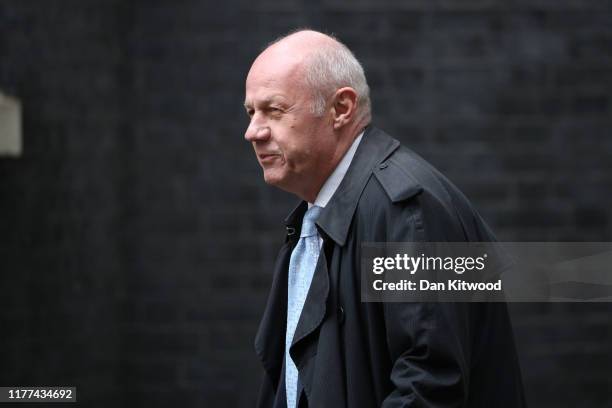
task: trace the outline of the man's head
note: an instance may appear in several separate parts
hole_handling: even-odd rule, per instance
[[[308,201],[313,202],[322,185],[329,176],[353,141],[356,135],[369,123],[371,115],[370,110],[369,91],[362,68],[348,48],[333,38],[315,31],[303,30],[289,35],[274,42],[256,58],[247,76],[245,107],[251,119],[244,138],[252,143],[263,171],[266,182],[293,193]]]

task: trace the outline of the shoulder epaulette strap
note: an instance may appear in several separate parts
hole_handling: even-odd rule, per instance
[[[374,170],[374,174],[393,203],[406,200],[420,193],[423,189],[417,180],[406,170],[389,158],[377,166]]]

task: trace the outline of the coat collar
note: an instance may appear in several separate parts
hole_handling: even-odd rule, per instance
[[[345,244],[353,215],[362,192],[374,169],[400,146],[399,142],[375,127],[369,125],[365,131],[354,157],[341,183],[326,207],[322,211],[316,223],[323,232],[337,244],[341,246]],[[285,220],[289,240],[299,236],[299,232],[303,215],[307,208],[307,202],[301,201],[289,214]]]

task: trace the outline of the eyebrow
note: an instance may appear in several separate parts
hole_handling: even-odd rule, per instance
[[[265,106],[269,105],[273,103],[282,102],[285,98],[279,95],[272,95],[261,100],[259,104]],[[244,104],[245,109],[247,109],[251,106],[249,102],[249,101],[245,101]]]

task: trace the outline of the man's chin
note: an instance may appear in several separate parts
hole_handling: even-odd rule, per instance
[[[264,170],[264,180],[267,184],[275,187],[290,193],[295,193],[293,188],[291,188],[296,186],[290,182],[287,176],[284,172],[275,171],[271,170]]]
[[[276,171],[269,169],[271,170],[264,170],[263,172],[264,180],[267,184],[280,188],[282,188],[284,177]]]

